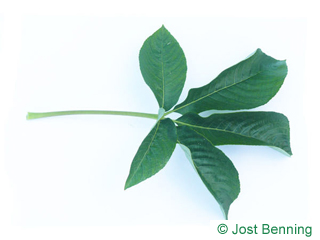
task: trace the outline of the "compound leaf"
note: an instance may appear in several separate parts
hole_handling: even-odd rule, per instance
[[[188,158],[196,171],[207,188],[217,201],[224,213],[226,219],[228,219],[228,214],[230,206],[237,197],[240,192],[240,184],[237,170],[236,169],[231,161],[222,151],[217,148],[208,140],[187,126],[179,126],[177,129],[179,143],[185,146],[184,149]],[[185,151],[187,147],[189,151]]]
[[[186,59],[182,49],[177,41],[163,25],[159,30],[158,30],[145,41],[140,51],[139,58],[141,72],[146,83],[152,90],[158,102],[160,108],[167,110],[171,109],[177,102],[181,94],[186,78],[187,67],[186,63]]]
[[[192,112],[199,113],[208,110],[235,110],[255,108],[268,102],[279,90],[287,74],[287,66],[285,61],[280,61],[268,56],[259,49],[252,56],[241,62],[227,69],[221,73],[211,82],[203,87],[191,89],[185,101],[175,107],[175,111],[184,114],[188,112]]]
[[[175,125],[171,119],[163,119],[165,120],[158,121],[150,132],[143,141],[138,150],[132,162],[129,174],[125,184],[125,189],[133,186],[139,183],[152,176],[161,170],[166,164],[170,158],[175,148],[177,139],[177,134]]]
[[[227,145],[231,144],[250,145],[260,145],[277,147],[283,150],[290,155],[292,155],[290,144],[290,133],[289,122],[286,116],[282,114],[274,112],[234,112],[236,113],[214,114],[208,117],[204,118],[194,113],[189,113],[176,120],[176,124],[189,126],[191,128],[195,131],[204,136],[214,145]]]

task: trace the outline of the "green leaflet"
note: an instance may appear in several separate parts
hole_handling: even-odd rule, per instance
[[[255,53],[255,54],[243,61],[227,69],[218,75],[218,77],[208,84],[202,87],[193,89],[190,90],[185,101],[175,107],[174,111],[184,114],[188,112],[192,112],[199,113],[204,111],[213,109],[220,110],[235,110],[255,108],[268,102],[279,90],[287,74],[287,67],[285,61],[279,61],[265,54],[259,49]]]
[[[187,148],[191,152],[185,151],[186,155],[190,161],[203,182],[207,188],[217,201],[224,213],[226,219],[228,219],[228,214],[230,206],[235,199],[237,198],[240,191],[240,185],[238,173],[232,162],[230,160],[224,153],[213,145],[208,139],[194,131],[190,128],[186,126],[177,127],[178,137],[178,141]]]
[[[214,145],[225,145],[232,144],[273,146],[282,149],[290,155],[292,155],[290,144],[290,131],[288,118],[282,114],[274,112],[235,112],[237,113],[216,114],[203,118],[196,114],[190,113],[184,115],[175,121],[179,125],[184,125],[188,126],[200,134],[204,136]]]
[[[182,50],[179,44],[176,40],[164,26],[163,26],[158,30],[145,41],[140,51],[139,58],[141,72],[146,83],[152,90],[158,102],[160,108],[163,108],[167,111],[173,107],[177,103],[183,88],[186,78],[187,65],[186,64],[186,59]]]
[[[138,150],[132,162],[130,170],[129,175],[125,184],[125,189],[133,186],[139,183],[152,176],[161,170],[166,164],[170,158],[175,148],[177,139],[176,127],[171,119],[163,119],[165,120],[158,121],[150,132],[143,141]]]

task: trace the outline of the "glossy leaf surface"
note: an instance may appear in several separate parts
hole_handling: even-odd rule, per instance
[[[236,169],[230,159],[220,150],[213,145],[210,141],[187,126],[182,126],[177,128],[178,130],[178,141],[188,149],[189,149],[190,153],[186,152],[187,157],[190,160],[196,171],[207,188],[217,201],[221,207],[224,213],[226,219],[228,219],[228,214],[230,206],[237,197],[240,191],[240,184],[237,170]]]
[[[176,124],[188,126],[200,134],[204,136],[214,145],[226,145],[230,144],[251,145],[260,145],[277,147],[292,155],[290,144],[290,131],[288,119],[282,114],[274,112],[235,112],[237,113],[215,114],[205,118],[193,113],[186,114],[176,120]]]
[[[125,185],[125,189],[133,186],[139,183],[152,176],[158,172],[165,166],[172,154],[175,148],[177,139],[177,134],[175,125],[171,119],[165,119],[157,122],[157,123],[143,141],[138,150],[132,162],[128,178]]]
[[[255,53],[255,54],[243,61],[227,69],[218,75],[216,79],[204,86],[199,88],[191,89],[185,101],[175,107],[175,111],[184,114],[188,112],[192,112],[199,113],[208,110],[235,110],[255,108],[268,102],[279,90],[287,74],[287,66],[285,61],[279,61],[265,54],[259,49]]]
[[[141,72],[145,81],[153,92],[158,102],[160,108],[164,108],[166,111],[172,108],[177,103],[183,88],[186,78],[187,67],[184,53],[179,44],[176,40],[164,26],[163,26],[147,39],[144,43],[140,51],[139,58]]]

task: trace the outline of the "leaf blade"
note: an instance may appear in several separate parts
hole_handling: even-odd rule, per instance
[[[270,146],[280,148],[290,155],[292,155],[290,144],[290,131],[289,122],[286,116],[282,114],[274,112],[234,112],[236,113],[217,114],[213,114],[210,116],[205,118],[193,113],[189,113],[177,119],[176,123],[179,125],[187,125],[195,131],[207,137],[213,145],[255,145]]]
[[[186,74],[187,68],[185,54],[177,41],[163,25],[162,27],[149,37],[144,43],[140,51],[139,56],[140,69],[145,82],[150,87],[158,102],[160,108],[164,108],[166,111],[172,108],[177,102],[181,94],[186,78]]]
[[[131,165],[129,174],[125,184],[125,189],[133,186],[143,181],[152,176],[158,172],[166,165],[172,154],[175,148],[177,139],[176,127],[171,119],[165,119],[158,122],[149,133],[143,141],[138,150],[133,160]]]
[[[212,81],[203,87],[191,89],[188,94],[186,100],[176,106],[174,110],[182,114],[189,112],[199,113],[208,110],[237,110],[254,108],[262,105],[268,102],[280,89],[287,74],[287,68],[286,61],[279,61],[263,53],[260,48],[250,57],[227,69],[222,72]]]
[[[178,136],[178,141],[188,149],[189,149],[190,153],[186,153],[186,155],[201,179],[209,191],[217,201],[222,209],[226,219],[228,219],[228,214],[230,206],[232,203],[238,196],[240,192],[240,185],[238,173],[230,159],[220,150],[214,146],[207,139],[186,126],[180,126],[177,128]]]

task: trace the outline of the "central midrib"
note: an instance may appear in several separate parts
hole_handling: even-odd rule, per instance
[[[134,177],[139,169],[146,156],[149,151],[152,144],[155,138],[155,136],[156,136],[160,125],[160,121],[159,121],[156,126],[156,128],[153,136],[152,137],[152,138],[147,148],[147,149],[144,154],[136,169],[132,175],[132,176],[129,182],[131,182]]]
[[[164,69],[163,53],[163,46],[164,42],[163,38],[164,34],[163,33],[163,29],[161,32],[162,45],[161,43],[161,57],[162,73],[162,83],[163,85],[162,90],[163,88],[162,97],[162,106],[160,107],[164,108],[164,104],[165,92],[165,84]]]
[[[213,92],[206,94],[206,95],[199,98],[191,102],[176,109],[173,110],[176,111],[177,111],[188,106],[201,100],[212,95],[213,94],[214,94],[227,88],[234,86],[247,80],[261,73],[261,71],[258,71],[258,72],[238,82],[236,82],[232,84],[219,89]],[[213,81],[215,81],[214,79]]]
[[[206,127],[202,126],[194,125],[182,122],[175,120],[174,122],[178,124],[184,125],[192,128],[201,129],[202,129],[220,132],[224,132],[237,135],[248,138],[260,141],[263,141],[261,140],[253,137],[249,137],[249,136],[234,132],[226,130],[215,128]],[[194,129],[194,131],[198,133],[199,135],[200,133],[198,132]]]

